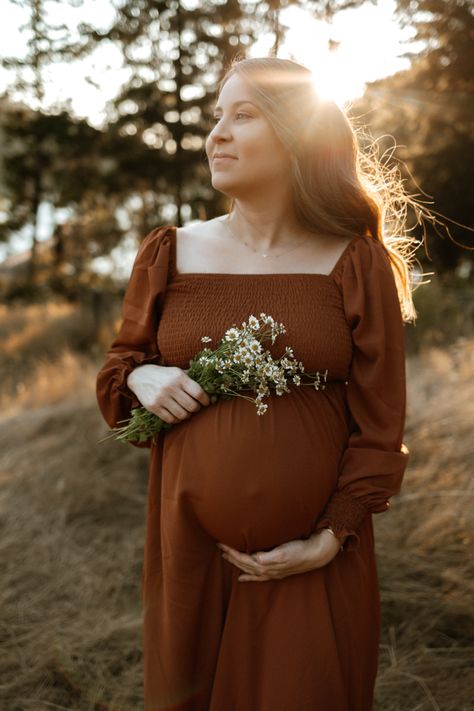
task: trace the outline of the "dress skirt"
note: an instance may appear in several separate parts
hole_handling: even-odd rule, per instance
[[[371,513],[367,515],[359,531],[360,544],[355,552],[339,554],[325,567],[275,580],[237,581],[243,571],[221,557],[218,541],[247,553],[268,550],[285,542],[310,536],[336,483],[338,466],[348,434],[342,386],[334,385],[321,392],[306,386],[293,393],[274,397],[264,416],[257,416],[254,404],[237,398],[206,407],[166,432],[152,452],[149,477],[146,576],[143,581],[146,711],[370,711],[376,674],[380,624],[380,608]]]

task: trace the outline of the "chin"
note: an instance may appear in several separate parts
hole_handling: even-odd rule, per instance
[[[238,197],[234,193],[232,186],[235,184],[234,181],[222,180],[220,176],[212,176],[211,181],[212,186],[217,190],[231,197]]]

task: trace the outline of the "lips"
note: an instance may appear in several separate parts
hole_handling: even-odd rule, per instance
[[[214,155],[213,160],[219,159],[220,158],[224,158],[235,159],[235,157],[230,155],[231,154],[218,153]]]

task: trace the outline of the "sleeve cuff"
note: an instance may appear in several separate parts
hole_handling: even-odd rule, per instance
[[[131,416],[131,410],[142,407],[143,406],[133,391],[127,386],[127,377],[135,368],[142,365],[153,364],[160,365],[161,354],[157,354],[149,357],[143,356],[122,362],[120,369],[117,370],[115,380],[115,390],[121,397],[125,397],[129,402],[126,409],[130,413],[127,418]],[[139,448],[150,448],[152,444],[152,439],[149,439],[144,442],[134,441],[129,440],[128,443]]]
[[[328,526],[332,528],[336,536],[340,539],[345,539],[343,546],[344,552],[359,547],[360,541],[357,531],[365,517],[371,513],[358,499],[348,495],[342,491],[336,491],[329,501],[324,512],[315,527],[314,533]]]

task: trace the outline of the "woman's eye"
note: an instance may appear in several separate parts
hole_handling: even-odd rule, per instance
[[[249,117],[250,116],[243,112],[237,112],[236,117],[239,116]],[[213,118],[213,122],[214,124],[218,122],[219,121],[221,117],[217,116],[214,116]]]

